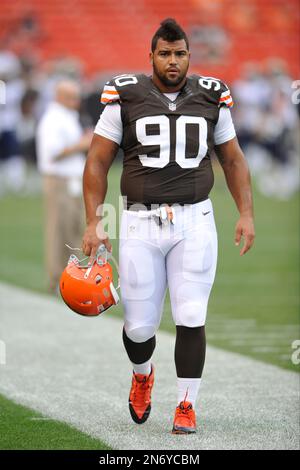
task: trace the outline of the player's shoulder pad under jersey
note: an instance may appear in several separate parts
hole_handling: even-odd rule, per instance
[[[105,105],[118,102],[121,103],[125,101],[133,98],[137,99],[138,96],[145,97],[145,88],[147,84],[147,77],[142,74],[123,74],[115,77],[106,83],[103,89],[101,97],[101,103]]]
[[[230,91],[227,85],[223,81],[219,79],[214,77],[210,77],[194,75],[191,77],[198,88],[198,90],[207,92],[210,96],[216,103],[219,107],[224,106],[230,108],[234,105],[231,95]]]

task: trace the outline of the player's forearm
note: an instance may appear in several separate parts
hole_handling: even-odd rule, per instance
[[[97,222],[101,219],[102,215],[102,205],[104,202],[107,190],[107,170],[100,161],[96,161],[92,159],[88,159],[85,168],[83,178],[83,191],[86,214],[86,223],[89,224],[93,222]]]
[[[253,203],[251,183],[250,173],[246,162],[244,158],[239,158],[237,159],[222,165],[226,179],[227,185],[232,195],[241,216],[249,216],[253,217]]]

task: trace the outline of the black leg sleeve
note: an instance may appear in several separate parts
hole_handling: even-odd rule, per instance
[[[141,364],[147,361],[152,357],[156,344],[156,337],[154,336],[146,341],[141,343],[134,342],[127,336],[124,327],[123,329],[123,342],[128,356],[131,362],[135,364]]]
[[[206,346],[205,326],[193,328],[182,326],[176,326],[175,360],[176,369],[177,373],[177,377],[186,378],[201,378],[205,360]]]

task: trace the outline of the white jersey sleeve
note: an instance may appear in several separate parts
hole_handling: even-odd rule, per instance
[[[224,143],[232,139],[236,136],[235,128],[232,119],[230,109],[226,107],[221,107],[220,109],[219,118],[214,131],[214,137],[215,145],[219,145]]]
[[[97,123],[95,128],[94,133],[102,136],[108,139],[113,141],[119,145],[120,145],[122,139],[123,133],[123,125],[121,117],[121,109],[119,103],[115,103],[106,105]]]

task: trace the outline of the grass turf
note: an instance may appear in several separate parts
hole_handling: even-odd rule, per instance
[[[74,450],[78,449],[85,450],[108,450],[111,448],[100,441],[89,436],[68,425],[55,420],[50,419],[28,408],[16,404],[4,397],[0,395],[0,450],[7,450]]]
[[[280,201],[266,198],[255,191],[256,242],[254,248],[243,257],[239,257],[239,248],[234,246],[234,228],[238,215],[233,201],[226,187],[221,169],[217,166],[215,170],[216,180],[211,196],[214,206],[219,238],[219,257],[217,275],[208,307],[207,337],[210,344],[233,351],[289,369],[296,370],[296,366],[290,361],[293,350],[291,346],[293,341],[300,338],[299,325],[299,199],[297,195],[288,201]],[[1,227],[0,240],[1,247],[0,270],[0,279],[7,282],[37,291],[46,293],[46,281],[43,263],[43,208],[41,196],[25,197],[8,196],[0,200]],[[109,175],[109,188],[106,200],[118,208],[120,165],[114,164]],[[173,332],[174,330],[169,297],[167,295],[161,328]],[[107,314],[122,316],[122,309],[120,305]],[[112,240],[114,254],[118,254],[118,240]]]

